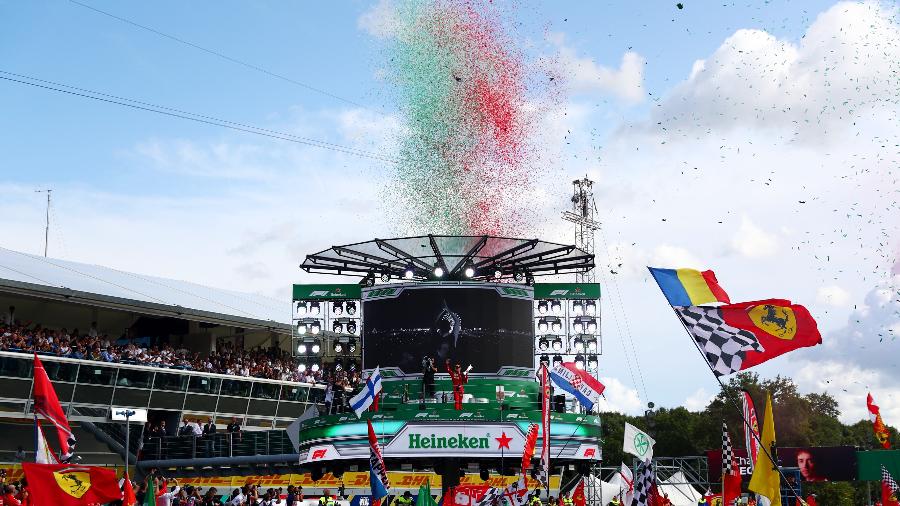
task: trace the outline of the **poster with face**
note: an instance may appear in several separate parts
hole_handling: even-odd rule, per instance
[[[851,446],[837,446],[835,447],[786,447],[777,449],[777,455],[780,467],[787,469],[798,469],[803,482],[850,481],[855,480],[857,459],[855,448]],[[709,479],[714,482],[721,481],[722,462],[721,450],[709,450],[707,454],[709,469]],[[752,471],[752,466],[745,449],[735,449],[734,452],[740,472],[744,481],[749,481]]]

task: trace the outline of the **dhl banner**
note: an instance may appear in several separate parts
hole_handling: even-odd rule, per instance
[[[340,480],[327,472],[319,481],[313,481],[309,474],[288,474],[261,476],[254,475],[248,476],[200,477],[185,478],[179,482],[205,488],[214,487],[220,490],[238,488],[246,484],[261,484],[263,488],[285,488],[289,485],[299,485],[306,489],[323,489],[327,488],[335,490],[342,485],[348,489],[369,489],[369,472],[345,472]],[[390,471],[388,474],[392,489],[417,489],[428,482],[433,491],[441,491],[441,479],[439,475],[431,473],[425,473]],[[519,476],[509,476],[491,475],[488,481],[482,481],[478,474],[468,474],[460,479],[460,485],[488,485],[492,487],[504,488],[508,485],[518,480]],[[551,477],[551,489],[559,489],[559,476]],[[527,482],[529,488],[538,488],[540,483],[528,477]]]

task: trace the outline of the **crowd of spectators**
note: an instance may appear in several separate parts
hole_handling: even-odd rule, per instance
[[[140,340],[121,338],[113,341],[108,335],[98,332],[95,323],[86,331],[62,329],[52,329],[30,322],[25,323],[5,317],[0,324],[0,350],[9,351],[28,352],[69,358],[142,365],[199,371],[237,376],[261,378],[310,383],[326,383],[330,368],[314,370],[307,368],[302,372],[290,352],[277,347],[245,349],[236,346],[230,342],[220,343],[215,351],[205,354],[163,343],[156,345],[141,345]]]

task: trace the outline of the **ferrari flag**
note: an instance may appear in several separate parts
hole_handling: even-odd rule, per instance
[[[35,352],[34,357],[34,384],[33,388],[34,412],[41,415],[55,427],[59,438],[60,458],[65,461],[71,457],[74,452],[75,438],[57,396],[53,386],[41,362]]]
[[[813,346],[821,343],[821,337],[815,321],[805,307],[792,304],[788,300],[770,299],[766,300],[725,305],[717,307],[700,307],[694,306],[674,307],[676,312],[704,355],[712,371],[719,377],[749,368],[781,355],[799,348]]]
[[[97,467],[62,464],[43,464],[23,463],[22,467],[27,480],[34,504],[61,506],[97,506],[121,499],[123,497],[118,485],[115,470]]]
[[[869,412],[870,418],[873,423],[873,428],[875,436],[881,446],[885,449],[890,449],[891,447],[889,436],[890,434],[880,415],[880,408],[875,404],[871,392],[867,396],[867,407]]]

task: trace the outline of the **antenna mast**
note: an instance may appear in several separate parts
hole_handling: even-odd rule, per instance
[[[35,190],[35,192],[40,193],[46,192],[47,196],[45,231],[44,257],[48,257],[49,228],[50,220],[50,214],[49,216],[52,189],[48,189],[44,190]]]
[[[575,246],[590,254],[594,254],[594,232],[600,228],[600,224],[596,219],[597,212],[592,187],[594,182],[586,177],[582,179],[573,181],[572,211],[565,211],[562,215],[563,219],[575,224]],[[576,281],[582,283],[596,283],[594,268],[589,271],[576,273]]]

